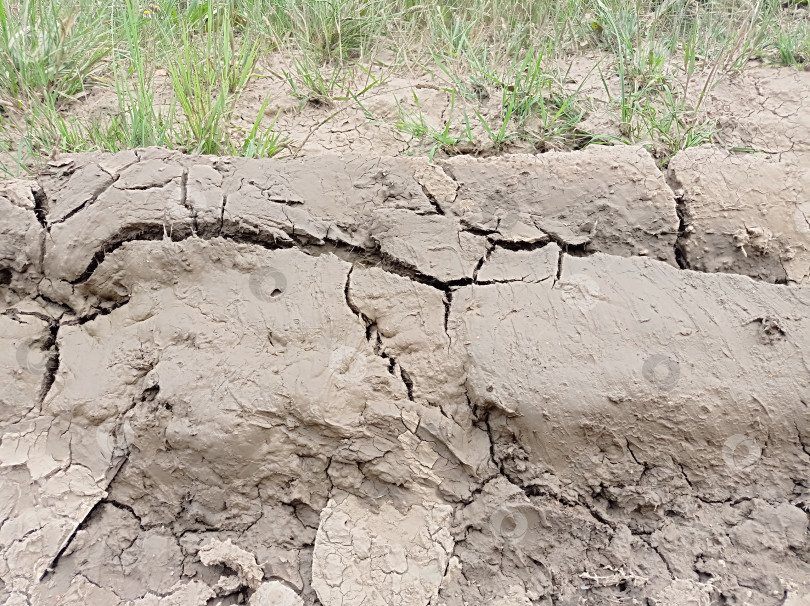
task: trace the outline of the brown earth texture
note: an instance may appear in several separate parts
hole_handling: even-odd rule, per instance
[[[761,68],[721,82],[706,102],[723,125],[725,147],[693,147],[675,155],[663,171],[643,146],[591,146],[579,151],[424,159],[402,154],[407,145],[370,146],[349,114],[311,133],[299,158],[260,160],[192,156],[155,148],[108,154],[58,155],[35,180],[0,181],[0,603],[11,605],[190,606],[239,604],[297,606],[810,605],[810,72]]]

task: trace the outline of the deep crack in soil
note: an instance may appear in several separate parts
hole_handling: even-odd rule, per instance
[[[158,149],[63,158],[36,182],[0,185],[0,248],[2,393],[0,601],[10,604],[199,605],[208,604],[355,605],[570,604],[799,604],[810,592],[810,541],[808,537],[810,398],[809,236],[793,217],[804,192],[798,165],[780,162],[778,187],[791,198],[768,198],[781,231],[759,229],[743,216],[752,190],[736,173],[773,169],[703,147],[674,158],[665,177],[643,148],[619,147],[482,160],[459,156],[437,167],[416,159],[321,156],[275,162],[185,156]]]

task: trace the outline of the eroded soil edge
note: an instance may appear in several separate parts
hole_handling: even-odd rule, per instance
[[[184,157],[157,149],[59,160],[33,189],[17,182],[3,191],[9,246],[2,249],[4,311],[0,318],[4,373],[0,598],[7,603],[158,604],[566,604],[638,599],[657,604],[785,604],[809,594],[810,370],[805,357],[810,335],[810,298],[795,251],[807,250],[803,232],[781,234],[793,257],[771,247],[735,266],[739,246],[729,248],[732,265],[700,267],[707,273],[679,270],[676,252],[682,222],[672,192],[644,149],[591,149],[577,153],[451,160],[438,167],[416,160],[323,157],[276,162]],[[690,206],[690,242],[720,234]],[[681,166],[679,199],[697,199]]]

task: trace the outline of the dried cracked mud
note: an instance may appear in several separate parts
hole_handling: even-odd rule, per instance
[[[158,149],[59,158],[35,181],[0,182],[0,436],[0,602],[7,604],[363,606],[584,605],[810,605],[810,179],[799,151],[771,161],[705,147],[678,154],[664,174],[642,147],[590,148],[579,152],[445,160],[435,166],[416,159],[325,155],[286,160],[244,160],[185,156]]]

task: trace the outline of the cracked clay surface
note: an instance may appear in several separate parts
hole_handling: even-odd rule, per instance
[[[676,156],[664,176],[643,148],[594,146],[583,151],[480,159],[458,157],[432,165],[416,159],[325,155],[286,160],[245,160],[185,156],[160,149],[59,157],[37,181],[0,182],[0,603],[15,605],[184,606],[242,604],[253,606],[512,606],[601,604],[803,606],[810,603],[810,283],[809,183],[797,155],[774,162],[700,147]]]

